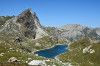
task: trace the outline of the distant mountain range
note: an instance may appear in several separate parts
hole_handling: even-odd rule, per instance
[[[49,35],[53,36],[56,40],[61,41],[70,41],[71,42],[83,39],[88,38],[94,39],[97,40],[98,43],[100,40],[100,28],[89,28],[85,26],[83,26],[79,24],[69,24],[71,25],[66,25],[58,28],[52,27],[45,27]]]

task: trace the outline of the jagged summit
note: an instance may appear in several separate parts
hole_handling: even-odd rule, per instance
[[[8,25],[11,26],[12,26],[14,27],[10,27],[9,30],[14,29],[12,30],[16,31],[16,29],[20,32],[17,33],[19,33],[30,39],[36,39],[41,38],[48,35],[42,28],[42,27],[39,21],[38,16],[37,18],[35,11],[33,14],[31,10],[32,9],[28,9],[24,11],[19,15],[7,21],[4,28],[5,28],[5,26],[8,31]],[[15,28],[14,25],[15,25],[19,28],[16,28]],[[5,29],[5,31],[6,31],[6,30]],[[12,25],[12,24],[13,24],[13,25]]]
[[[48,34],[46,33],[45,33],[40,24],[38,17],[37,18],[35,11],[34,14],[32,13],[31,9],[28,9],[23,12],[18,16],[17,17],[16,23],[20,24],[21,26],[21,30],[20,28],[21,32],[25,35],[24,36],[29,38],[36,39],[40,38]],[[25,29],[22,29],[23,28]]]
[[[82,26],[79,24],[66,25],[58,28],[50,28],[42,27],[39,21],[38,16],[37,18],[35,11],[34,13],[30,10],[32,9],[28,9],[24,11],[19,15],[15,17],[14,17],[11,19],[7,21],[6,22],[2,29],[0,30],[0,34],[3,36],[1,37],[5,36],[5,32],[10,38],[11,34],[14,40],[16,36],[19,37],[20,37],[24,36],[25,38],[32,39],[37,39],[41,38],[45,36],[48,36],[49,33],[49,36],[51,36],[55,39],[53,40],[61,41],[68,40],[72,42],[73,41],[75,41],[89,37],[90,38],[94,38],[98,40],[100,39],[100,31],[99,31],[100,29],[96,30],[98,29],[89,28],[84,26]],[[48,32],[48,34],[46,33]]]
[[[36,18],[36,13],[34,11],[34,15]]]
[[[34,14],[30,8],[24,11],[19,15],[23,15],[22,16],[24,15],[37,17],[35,12],[34,10]]]
[[[20,14],[24,13],[28,13],[27,12],[33,13],[31,8],[25,10]]]

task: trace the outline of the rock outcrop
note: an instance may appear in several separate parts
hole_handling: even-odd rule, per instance
[[[10,62],[17,62],[18,61],[17,58],[13,57],[12,57],[7,61]]]
[[[39,60],[34,60],[29,63],[27,64],[29,65],[31,65],[40,66],[38,65],[42,66],[46,66],[46,65],[45,61]]]
[[[26,10],[20,14],[20,15],[16,17],[17,19],[16,18],[15,22],[19,27],[24,36],[32,39],[36,39],[40,38],[44,36],[45,36],[49,35],[43,30],[41,25],[40,24],[38,17],[37,18],[35,11],[34,14],[32,13],[31,9],[27,9],[29,10]]]
[[[38,17],[37,18],[35,11],[34,14],[32,13],[31,9],[28,9],[26,10],[19,15],[15,17],[14,17],[11,19],[7,21],[6,22],[4,26],[0,31],[3,35],[4,34],[6,33],[8,35],[9,34],[13,35],[13,34],[15,35],[11,37],[15,38],[21,38],[23,36],[29,39],[37,39],[41,38],[45,36],[47,36],[49,35],[45,32],[40,24]]]

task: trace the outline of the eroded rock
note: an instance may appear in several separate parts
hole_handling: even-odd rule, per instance
[[[12,57],[7,61],[10,62],[17,62],[18,61],[17,58],[13,57]]]

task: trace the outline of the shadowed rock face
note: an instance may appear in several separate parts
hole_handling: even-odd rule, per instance
[[[21,31],[25,37],[31,38],[35,39],[36,37],[36,33],[37,27],[34,20],[35,20],[36,16],[36,15],[33,14],[30,9],[29,9],[25,11],[20,14],[17,18],[16,23],[20,24],[21,26],[20,27]]]

